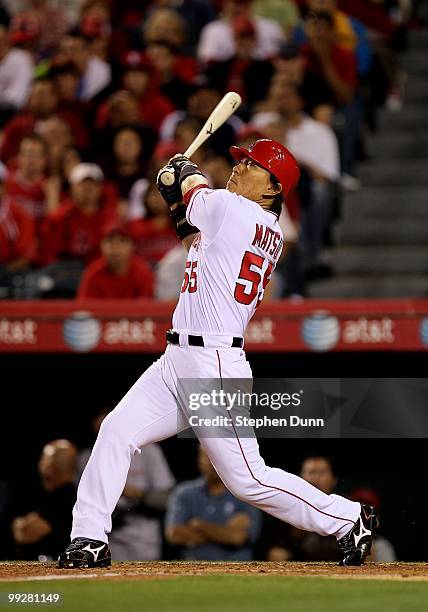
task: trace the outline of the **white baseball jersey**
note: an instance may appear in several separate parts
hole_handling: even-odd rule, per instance
[[[282,250],[283,236],[276,214],[263,208],[255,202],[224,189],[212,190],[202,186],[193,192],[187,207],[186,216],[188,221],[200,230],[189,251],[180,297],[173,318],[173,326],[175,330],[203,333],[224,334],[243,336],[247,325],[263,297],[264,291]]]

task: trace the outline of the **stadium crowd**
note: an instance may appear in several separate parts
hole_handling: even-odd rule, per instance
[[[130,0],[121,3],[115,0],[1,0],[0,15],[0,299],[154,297],[161,300],[174,300],[180,291],[186,253],[177,242],[167,209],[154,186],[154,176],[171,156],[186,149],[224,93],[233,89],[242,96],[243,105],[193,157],[216,189],[224,187],[233,163],[228,148],[233,144],[247,145],[261,137],[275,138],[289,147],[301,166],[302,181],[284,205],[281,219],[287,246],[271,289],[271,297],[304,296],[306,282],[333,273],[323,259],[323,248],[332,242],[331,226],[340,213],[341,191],[359,189],[357,162],[365,157],[364,133],[376,129],[376,109],[386,104],[392,111],[402,105],[402,77],[398,55],[406,49],[406,31],[417,24],[415,0]]]

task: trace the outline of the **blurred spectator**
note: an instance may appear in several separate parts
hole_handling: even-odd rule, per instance
[[[160,259],[155,268],[156,281],[155,290],[155,299],[162,301],[177,301],[179,297],[183,281],[184,270],[187,257],[187,252],[181,243],[171,249]]]
[[[31,55],[26,51],[16,48],[11,48],[8,30],[5,26],[0,25],[0,127],[18,110],[26,104],[33,75],[34,67]]]
[[[0,290],[1,292],[0,297],[7,297],[15,275],[26,271],[32,261],[36,251],[36,242],[35,227],[33,218],[29,215],[17,204],[10,199],[10,197],[4,195],[4,182],[6,178],[6,168],[1,164],[0,167]]]
[[[136,183],[144,181],[144,185],[146,182],[144,178],[147,172],[147,164],[143,161],[142,152],[144,144],[139,130],[132,126],[119,128],[116,132],[113,139],[112,154],[112,158],[108,164],[107,173],[110,180],[116,185],[120,197],[127,201],[132,191],[137,187]]]
[[[88,0],[83,4],[78,27],[81,34],[85,37],[89,44],[91,54],[103,61],[109,61],[110,51],[113,58],[119,49],[111,49],[110,46],[113,31],[111,23],[110,2],[107,0]]]
[[[58,112],[62,114],[66,117],[72,114],[74,118],[73,129],[73,138],[77,145],[83,148],[88,147],[88,126],[91,122],[91,103],[83,100],[79,98],[80,86],[80,73],[78,67],[71,61],[61,63],[53,62],[49,70],[49,75],[54,81],[56,90],[58,97]]]
[[[54,52],[61,39],[68,29],[68,25],[66,17],[63,11],[59,8],[55,8],[51,6],[49,0],[27,0],[25,9],[22,12],[18,12],[13,18],[10,27],[12,34],[12,39],[14,44],[22,45],[31,51],[37,59],[48,57]]]
[[[47,148],[47,167],[50,175],[55,175],[59,173],[60,165],[62,159],[65,151],[74,144],[73,136],[70,125],[58,115],[54,115],[39,122],[36,127],[37,132],[43,139]]]
[[[169,543],[182,548],[181,558],[188,560],[203,560],[244,561],[253,559],[252,545],[258,537],[260,528],[260,514],[258,510],[236,499],[226,488],[217,474],[204,450],[199,447],[198,464],[202,477],[195,480],[182,483],[177,487],[170,501],[166,518],[166,537]]]
[[[307,0],[306,4],[309,11],[316,13],[320,11],[328,13],[333,18],[334,41],[339,45],[354,52],[357,60],[357,68],[358,74],[362,76],[366,75],[370,69],[373,54],[371,46],[368,39],[367,31],[363,24],[356,18],[346,14],[338,9],[336,0]],[[293,37],[294,41],[299,45],[304,44],[307,40],[306,28],[301,24],[296,27]]]
[[[286,561],[290,560],[301,561],[339,561],[341,557],[336,538],[332,536],[321,536],[313,532],[303,531],[275,519],[274,523],[276,528],[273,530],[272,537],[273,544],[267,554],[267,559],[271,561]],[[332,494],[338,481],[333,469],[332,461],[328,457],[315,456],[306,458],[302,465],[300,476],[308,482],[328,495]]]
[[[95,134],[93,149],[97,156],[102,159],[107,157],[106,152],[110,151],[112,146],[113,140],[118,130],[123,127],[132,127],[139,132],[143,145],[141,153],[142,157],[146,162],[150,159],[155,141],[155,132],[148,126],[141,123],[140,116],[140,110],[138,100],[134,94],[129,91],[123,90],[119,90],[114,93],[107,99],[106,104],[100,107],[97,116],[96,126],[97,130]]]
[[[38,502],[34,504],[33,510],[27,514],[15,518],[11,527],[17,550],[17,559],[53,560],[57,558],[64,543],[69,537],[71,527],[72,511],[75,501],[76,489],[73,483],[75,475],[77,450],[68,440],[55,440],[44,446],[38,466],[42,486],[44,490]]]
[[[271,81],[269,92],[269,97],[270,105],[264,107],[256,107],[260,110],[273,111],[278,110],[278,104],[280,104],[284,95],[284,88],[290,85],[299,88],[305,101],[305,110],[316,118],[320,118],[320,109],[328,107],[327,123],[331,123],[331,119],[333,108],[331,100],[331,92],[329,87],[322,76],[315,74],[307,69],[305,58],[299,47],[293,43],[287,43],[281,46],[279,54],[274,60],[275,74]]]
[[[144,59],[143,55],[135,51],[131,51],[126,55],[123,79],[123,85],[124,89],[132,93],[138,101],[140,112],[140,118],[142,122],[150,126],[153,130],[157,132],[163,120],[167,114],[174,110],[174,106],[171,101],[159,92],[156,86],[154,70],[149,65],[149,59]]]
[[[57,114],[70,125],[76,146],[87,146],[87,135],[78,109],[68,108],[60,108],[58,105],[58,97],[54,81],[48,77],[44,77],[34,81],[31,90],[27,107],[17,114],[5,125],[1,150],[1,157],[3,161],[8,162],[17,154],[20,143],[23,137],[28,135],[35,131],[38,122]]]
[[[371,76],[373,63],[373,50],[368,38],[367,30],[359,20],[346,14],[338,9],[336,0],[307,0],[308,9],[318,15],[317,11],[321,11],[321,15],[329,15],[332,20],[332,34],[335,45],[352,53],[355,58],[359,83],[354,92],[353,100],[346,100],[342,96],[338,97],[339,90],[333,86],[336,93],[336,98],[338,102],[342,101],[346,102],[346,106],[343,110],[345,121],[345,129],[343,134],[342,157],[343,186],[347,189],[356,190],[360,185],[355,178],[354,162],[356,153],[356,145],[360,130],[359,126],[363,113],[362,84],[371,82],[372,86],[377,87]],[[305,28],[299,25],[294,34],[294,40],[301,45],[306,43],[311,27],[307,22]],[[367,103],[373,106],[374,100],[374,94],[365,97]],[[332,79],[327,79],[330,87],[332,86]],[[374,113],[373,107],[367,112]],[[349,75],[347,79],[351,85],[351,80]],[[337,50],[331,55],[337,54]]]
[[[393,562],[397,561],[396,553],[392,544],[385,538],[376,531],[373,541],[371,553],[367,559],[369,561],[380,563]],[[362,487],[354,489],[351,493],[350,498],[363,504],[371,505],[379,510],[381,506],[381,501],[379,496],[376,491],[370,488]],[[380,520],[380,526],[382,526],[382,522]]]
[[[170,249],[175,247],[177,243],[177,235],[172,225],[169,210],[159,193],[154,183],[149,185],[144,198],[144,207],[146,211],[145,218],[133,221],[130,224],[131,232],[136,244],[136,253],[153,267]]]
[[[203,82],[194,86],[193,90],[187,101],[186,110],[178,110],[171,113],[165,118],[161,126],[160,133],[161,140],[166,141],[173,141],[178,123],[186,118],[191,118],[196,119],[199,123],[201,128],[208,118],[212,111],[221,99],[222,95],[216,87],[207,82]],[[242,121],[234,115],[217,130],[214,133],[210,138],[207,146],[218,155],[222,155],[229,159],[230,158],[229,147],[235,143],[235,133],[242,125]]]
[[[297,23],[299,18],[299,14],[298,9],[294,0],[255,0],[254,5],[254,11],[256,15],[272,20],[280,24],[286,36],[288,35]]]
[[[280,45],[284,38],[284,34],[281,27],[276,21],[255,15],[253,9],[251,0],[224,0],[222,8],[222,14],[220,18],[209,23],[202,29],[197,51],[198,58],[203,62],[218,61],[226,61],[235,55],[236,51],[231,21],[237,17],[242,17],[253,22],[256,34],[257,42],[255,57],[259,59],[266,59],[276,55]]]
[[[265,97],[273,71],[273,64],[268,59],[257,59],[255,51],[257,42],[254,23],[247,18],[237,16],[231,22],[235,46],[235,54],[228,60],[211,63],[205,71],[206,76],[221,92],[234,91],[240,94],[244,103],[249,109],[256,102]]]
[[[161,41],[168,43],[178,50],[184,48],[186,41],[186,24],[183,18],[173,9],[166,7],[160,7],[154,9],[145,22],[143,29],[143,36],[145,44]]]
[[[124,224],[113,224],[105,230],[100,246],[102,257],[92,262],[82,275],[77,297],[81,299],[89,298],[104,299],[127,299],[143,297],[149,298],[153,297],[153,274],[149,266],[139,257],[134,254],[135,246],[129,229]]]
[[[117,200],[103,188],[103,174],[101,168],[95,164],[81,163],[74,167],[69,176],[71,191],[70,197],[61,203],[57,211],[47,217],[40,258],[50,265],[41,269],[39,274],[42,279],[49,279],[46,290],[49,297],[74,297],[84,265],[98,257],[100,244],[105,227],[117,219]]]
[[[142,560],[159,560],[162,555],[162,542],[161,519],[165,510],[169,494],[175,483],[173,476],[160,446],[156,444],[149,444],[133,454],[128,475],[123,493],[119,500],[113,515],[113,527],[109,539],[113,561]],[[78,460],[78,480],[81,475],[90,456],[91,448],[81,450]],[[92,422],[95,434],[97,434],[103,420],[109,412],[103,410],[95,416]]]
[[[201,127],[200,123],[197,119],[190,117],[185,117],[176,124],[174,135],[174,142],[176,145],[178,150],[182,152],[186,151],[187,149],[199,133]],[[198,165],[202,165],[206,157],[207,145],[202,145],[192,156],[192,161]]]
[[[177,55],[175,48],[166,42],[160,41],[156,41],[146,46],[146,55],[152,66],[155,72],[155,76],[158,82],[160,92],[177,108],[185,108],[187,99],[191,92],[191,82],[197,77],[197,72],[196,65],[191,64],[189,61],[183,63],[181,55]]]
[[[187,41],[192,47],[195,47],[199,38],[201,30],[206,24],[212,21],[216,18],[216,13],[214,7],[214,3],[210,0],[186,0],[178,3],[173,0],[168,3],[182,16],[186,23]],[[163,0],[159,0],[159,4],[161,4]]]
[[[204,173],[205,171],[208,177],[210,186],[214,189],[224,189],[228,181],[232,171],[232,166],[227,159],[221,156],[210,156],[204,160],[202,165]],[[252,139],[251,144],[256,140]],[[239,146],[246,146],[240,143]]]
[[[89,41],[78,31],[73,31],[61,39],[56,56],[56,60],[60,63],[72,62],[78,67],[81,77],[79,90],[81,99],[87,101],[92,99],[103,91],[111,83],[112,73],[110,64],[95,55],[91,50]]]
[[[357,84],[356,59],[353,50],[344,47],[336,42],[334,19],[329,12],[309,12],[303,25],[306,37],[301,46],[303,54],[306,60],[308,71],[322,78],[331,90],[331,103],[335,105],[348,104],[352,102]]]
[[[49,217],[49,229],[47,233],[47,243],[50,254],[53,259],[62,258],[77,258],[83,262],[89,261],[97,255],[102,234],[106,225],[114,220],[116,216],[116,201],[103,201],[103,184],[104,176],[100,167],[96,164],[80,163],[70,173],[69,180],[71,187],[71,194],[69,199],[62,203],[61,207]]]
[[[46,142],[39,134],[30,134],[21,140],[18,153],[16,160],[16,168],[10,170],[7,177],[6,184],[6,192],[9,197],[27,213],[30,217],[36,221],[39,227],[42,220],[48,212],[46,205],[46,175],[48,158],[47,155],[48,151]]]
[[[1,156],[3,161],[7,162],[17,154],[21,140],[25,136],[31,134],[34,130],[37,121],[44,119],[54,114],[57,108],[58,100],[53,81],[47,77],[33,82],[31,89],[27,107],[21,112],[15,115],[5,126],[1,151]]]

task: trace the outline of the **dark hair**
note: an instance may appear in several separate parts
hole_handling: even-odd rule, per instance
[[[304,21],[322,21],[330,27],[334,26],[334,18],[329,12],[325,11],[314,11],[308,10],[304,15]]]
[[[284,198],[282,191],[273,196],[271,205],[270,210],[279,216],[280,216],[282,209]],[[271,174],[271,181],[273,185],[276,189],[280,187],[280,182]]]
[[[338,475],[337,470],[337,466],[335,458],[331,456],[320,454],[313,453],[305,457],[303,461],[302,462],[301,467],[302,469],[304,463],[311,460],[322,460],[326,462],[330,467],[332,473],[336,478]]]

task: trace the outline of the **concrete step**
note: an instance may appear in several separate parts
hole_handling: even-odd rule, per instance
[[[338,275],[360,275],[409,274],[428,275],[428,260],[426,247],[420,246],[343,246],[332,250],[330,257],[331,265]]]
[[[368,150],[371,157],[378,158],[386,158],[390,159],[397,158],[415,158],[428,157],[428,129],[421,129],[416,132],[403,129],[397,129],[384,132],[380,132],[373,137],[368,139]]]
[[[386,159],[371,160],[361,165],[358,174],[364,186],[407,186],[411,185],[418,186],[428,186],[428,159],[422,159],[418,158],[414,159],[407,158],[392,162],[392,160]]]
[[[401,245],[426,246],[428,243],[428,219],[424,220],[419,218],[403,217],[397,219],[391,216],[384,218],[373,218],[368,220],[357,214],[352,218],[346,219],[335,228],[336,242],[337,245]]]
[[[428,117],[427,106],[424,102],[418,103],[413,102],[405,104],[402,110],[395,112],[390,111],[386,109],[381,112],[379,119],[380,132],[384,132],[397,129],[404,129],[413,130],[428,129]]]
[[[428,296],[428,275],[385,275],[365,277],[344,276],[340,276],[325,280],[316,281],[312,282],[308,288],[308,297],[315,298],[390,298],[413,297],[424,297]]]
[[[423,102],[428,100],[428,80],[425,76],[409,75],[408,79],[405,86],[405,94],[404,96],[406,104],[411,103]]]
[[[416,75],[421,76],[428,75],[427,53],[427,49],[416,48],[414,49],[411,48],[401,59],[401,65],[409,75],[409,79]]]
[[[409,38],[409,48],[413,50],[413,51],[418,50],[428,50],[428,32],[427,28],[422,30],[416,31],[411,32]]]
[[[427,191],[426,187],[409,187],[365,187],[360,191],[356,193],[346,195],[343,200],[342,215],[342,220],[352,219],[356,217],[370,219],[374,217],[391,218],[396,218],[405,215],[413,219],[415,218],[428,219],[428,212]]]

